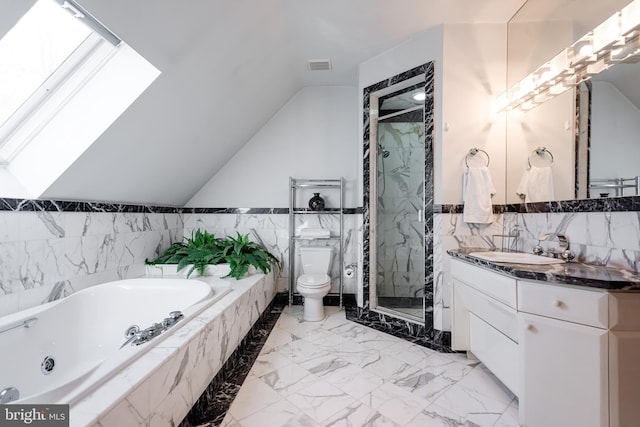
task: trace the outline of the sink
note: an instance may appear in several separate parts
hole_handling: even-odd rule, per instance
[[[528,253],[508,252],[473,252],[468,255],[481,259],[493,262],[511,263],[518,264],[535,264],[539,265],[552,264],[560,264],[566,262],[562,259],[545,257]]]

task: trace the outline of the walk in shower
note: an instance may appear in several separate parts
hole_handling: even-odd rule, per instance
[[[424,136],[423,113],[423,83],[379,98],[379,114],[377,122],[377,135],[378,151],[376,157],[376,228],[377,232],[376,247],[376,278],[377,306],[391,309],[422,320],[424,312],[424,226],[423,222],[424,200]]]
[[[432,248],[432,166],[431,145],[431,136],[425,138],[425,105],[433,106],[433,85],[426,85],[427,74],[434,69],[423,66],[375,85],[365,90],[369,106],[368,115],[365,119],[365,137],[368,136],[368,231],[368,301],[370,310],[432,328],[432,317],[426,318],[432,309],[431,275]]]

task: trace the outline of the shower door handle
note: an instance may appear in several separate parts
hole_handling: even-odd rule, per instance
[[[418,209],[418,220],[419,222],[423,222],[423,211],[422,209]]]

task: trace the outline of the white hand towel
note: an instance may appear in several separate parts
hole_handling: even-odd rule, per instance
[[[529,203],[549,201],[554,200],[554,191],[552,170],[550,166],[538,167],[532,165],[530,169],[526,174],[526,184],[524,175],[517,192],[519,193],[524,192],[525,196],[525,202]]]
[[[497,192],[492,182],[488,167],[469,167],[466,171],[463,177],[464,187],[464,192],[463,196],[464,204],[463,220],[467,223],[473,223],[488,224],[492,223],[494,219],[492,205],[492,196]]]
[[[525,169],[522,176],[518,186],[516,189],[516,193],[521,199],[525,200],[528,192],[527,188],[528,184],[529,176],[529,169]]]

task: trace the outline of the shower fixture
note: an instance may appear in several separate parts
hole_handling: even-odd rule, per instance
[[[378,145],[378,155],[382,154],[383,158],[388,158],[390,154],[390,152],[383,147],[379,142]]]

